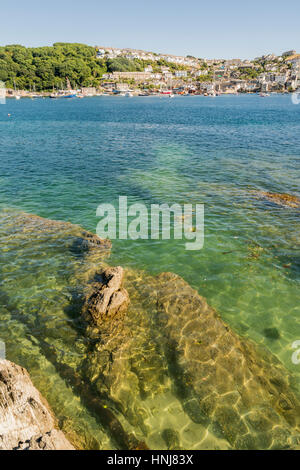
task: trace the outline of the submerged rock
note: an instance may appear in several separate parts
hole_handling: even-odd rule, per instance
[[[290,388],[289,376],[279,362],[271,354],[260,351],[250,341],[238,337],[222,320],[200,295],[181,278],[173,273],[162,273],[157,279],[156,291],[159,323],[165,331],[165,354],[169,359],[170,369],[179,395],[186,411],[195,422],[199,422],[209,427],[215,434],[223,435],[234,449],[269,449],[292,448],[300,444],[300,403]]]
[[[265,199],[278,205],[284,207],[296,208],[300,207],[300,198],[296,196],[287,194],[264,192],[262,191],[257,193],[257,196],[263,199]]]
[[[167,446],[168,450],[178,450],[180,449],[179,438],[178,433],[176,432],[172,429],[167,428],[162,432],[162,436]]]
[[[22,231],[27,237],[30,232],[34,232],[38,236],[42,233],[48,237],[54,234],[62,237],[65,244],[70,250],[78,254],[91,251],[94,249],[101,250],[107,257],[112,245],[110,239],[102,239],[97,235],[83,229],[78,225],[63,221],[57,221],[44,218],[36,215],[25,213],[17,213],[15,219],[15,228]]]
[[[266,338],[275,340],[279,340],[281,336],[277,328],[268,328],[263,330],[263,333]]]
[[[116,267],[114,268],[108,268],[101,273],[99,282],[93,283],[85,305],[83,311],[84,318],[95,326],[100,328],[108,322],[113,322],[122,319],[129,305],[129,296],[127,291],[122,286],[124,271],[122,267]]]
[[[6,360],[0,360],[0,450],[74,450],[74,448],[66,438],[64,434],[55,428],[55,421],[48,404],[33,385],[26,370]]]

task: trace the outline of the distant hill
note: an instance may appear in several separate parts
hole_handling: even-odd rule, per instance
[[[20,45],[11,45],[0,47],[0,80],[5,82],[7,88],[28,89],[32,89],[37,91],[46,90],[50,90],[54,87],[59,88],[65,88],[67,76],[70,82],[73,87],[82,86],[98,86],[103,73],[108,72],[106,62],[97,59],[96,48],[81,44],[57,43],[50,47],[27,48]]]

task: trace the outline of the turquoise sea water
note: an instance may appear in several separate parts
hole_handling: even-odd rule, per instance
[[[180,97],[173,99],[151,97],[139,98],[104,97],[79,100],[8,100],[6,105],[0,107],[0,191],[1,215],[0,222],[2,255],[0,261],[0,335],[7,343],[8,358],[22,363],[18,341],[24,346],[29,337],[24,331],[23,314],[27,319],[37,314],[37,307],[55,319],[60,319],[56,302],[60,302],[59,292],[67,285],[70,274],[67,266],[51,264],[51,259],[43,263],[45,257],[21,243],[10,245],[5,234],[13,222],[14,214],[23,211],[51,219],[69,221],[95,233],[97,224],[96,209],[101,202],[117,204],[119,196],[128,196],[129,202],[205,204],[205,245],[203,250],[187,252],[183,241],[114,241],[110,264],[144,271],[149,274],[171,271],[178,274],[199,291],[235,331],[267,347],[299,380],[300,366],[292,363],[293,342],[300,339],[300,272],[299,209],[279,206],[256,195],[262,191],[300,196],[300,106],[293,105],[288,95],[263,98],[253,95],[210,98],[200,97]],[[32,350],[23,361],[39,383],[38,368],[33,359],[37,353]],[[85,446],[112,448],[104,432],[92,445],[88,437]],[[64,404],[60,419],[77,403],[69,389],[68,407]],[[49,331],[40,325],[33,336],[41,340],[46,340]],[[92,431],[96,424],[81,411],[83,423],[89,421]],[[56,394],[48,391],[48,398],[52,406],[57,399]],[[54,374],[50,367],[46,375],[54,380]],[[61,341],[61,351],[68,347]],[[153,447],[161,445],[153,439]],[[8,334],[8,316],[11,327]],[[156,425],[150,420],[150,428]]]

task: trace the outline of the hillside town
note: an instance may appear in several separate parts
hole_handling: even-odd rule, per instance
[[[210,95],[219,94],[252,93],[291,92],[297,90],[300,86],[300,55],[294,50],[287,51],[278,56],[270,54],[250,60],[233,59],[229,60],[219,59],[202,59],[189,56],[185,57],[147,52],[140,50],[97,47],[97,56],[98,60],[123,58],[133,61],[140,61],[145,64],[144,71],[116,71],[103,75],[102,89],[112,93],[120,93],[128,91],[136,92],[142,90],[151,93],[161,91],[171,91],[176,94],[206,94]]]

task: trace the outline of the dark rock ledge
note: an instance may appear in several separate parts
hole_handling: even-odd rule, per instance
[[[6,360],[0,360],[0,450],[75,450],[62,432],[55,427],[55,420],[48,404],[31,382],[29,375],[25,369]]]

